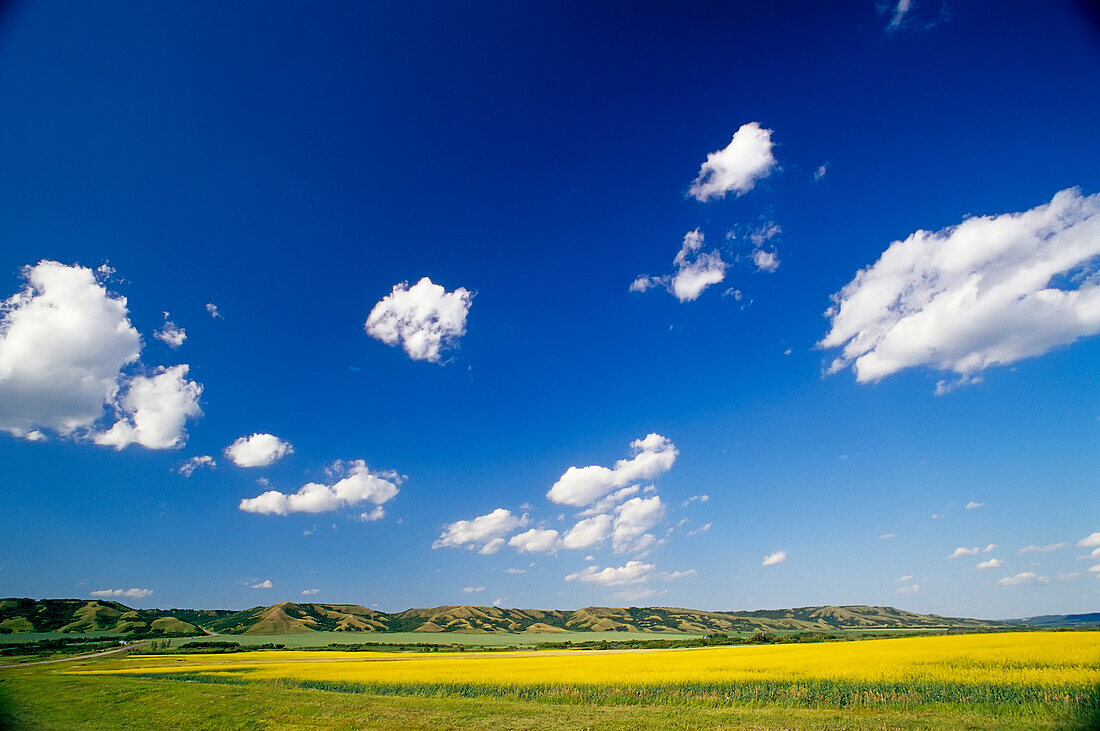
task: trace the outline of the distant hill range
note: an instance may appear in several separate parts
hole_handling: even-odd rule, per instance
[[[217,634],[289,634],[322,631],[352,632],[487,633],[549,633],[603,631],[726,634],[760,631],[775,632],[869,630],[990,630],[1023,626],[1048,628],[1100,625],[1100,614],[1054,615],[1009,621],[991,621],[918,614],[887,607],[863,606],[832,606],[737,612],[714,612],[662,607],[636,608],[588,607],[577,610],[510,609],[484,606],[445,606],[428,609],[411,609],[391,614],[352,604],[284,603],[244,610],[133,609],[115,601],[69,599],[43,600],[12,598],[0,600],[0,634],[31,632],[105,632],[141,637]]]

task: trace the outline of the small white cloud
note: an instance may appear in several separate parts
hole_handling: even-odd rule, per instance
[[[472,302],[473,293],[461,287],[449,293],[442,286],[435,284],[428,277],[424,277],[411,287],[405,282],[394,285],[392,292],[376,304],[370,313],[364,327],[367,334],[391,346],[400,344],[411,359],[440,363],[442,350],[455,346],[466,330],[467,315]]]
[[[895,581],[895,583],[903,583],[911,581],[915,578],[915,574],[909,574],[898,578]]]
[[[826,162],[818,167],[815,171],[813,175],[813,179],[815,183],[820,181],[824,179],[827,173],[829,164],[830,163]]]
[[[681,507],[686,507],[691,504],[695,502],[705,503],[709,501],[709,495],[702,494],[700,495],[694,495],[690,497],[682,503]]]
[[[385,511],[382,505],[378,505],[369,511],[362,512],[357,516],[360,521],[365,522],[373,522],[381,520],[385,517]]]
[[[599,569],[595,566],[590,566],[581,571],[568,574],[564,580],[568,582],[577,581],[585,583],[593,583],[608,586],[612,586],[646,582],[656,567],[652,564],[648,564],[637,561],[628,561],[624,566]]]
[[[687,534],[689,537],[704,533],[710,530],[714,523],[709,522],[696,529],[690,530]]]
[[[1026,571],[1018,574],[1000,579],[997,583],[1006,586],[1020,586],[1038,583],[1049,583],[1049,578],[1044,576],[1037,576],[1034,572]]]
[[[762,566],[767,566],[776,565],[785,562],[788,557],[787,551],[777,551],[766,556],[762,562]]]
[[[502,598],[496,598],[492,603],[493,608],[494,607],[499,607],[503,605],[504,599]]]
[[[890,540],[895,538],[898,536],[894,533],[884,533],[879,536],[879,540]]]
[[[216,463],[213,457],[206,455],[193,456],[181,463],[177,469],[180,474],[185,477],[190,477],[198,468],[216,468]]]
[[[1100,548],[1100,532],[1095,532],[1077,542],[1075,546],[1083,548]]]
[[[615,490],[642,480],[650,480],[670,470],[679,454],[675,446],[667,437],[652,433],[631,443],[632,458],[617,461],[612,469],[596,465],[581,467],[570,467],[548,491],[547,496],[554,503],[582,507],[590,504]]]
[[[971,501],[966,504],[965,509],[970,510],[982,508],[985,504],[981,502]]]
[[[432,549],[445,548],[464,548],[486,554],[494,553],[505,544],[504,536],[528,524],[528,515],[516,516],[506,509],[498,508],[490,513],[468,520],[461,520],[445,525],[442,533],[432,544]]]
[[[91,591],[89,595],[99,598],[120,598],[141,599],[149,597],[154,593],[152,589],[138,588],[130,588],[128,589],[107,589]]]
[[[527,569],[508,568],[504,570],[506,574],[515,575],[526,574]]]
[[[952,554],[947,557],[949,559],[955,559],[963,557],[973,556],[978,554],[982,551],[979,547],[967,548],[958,546]]]
[[[895,594],[902,595],[915,594],[919,592],[920,588],[919,584],[914,584],[909,586],[901,587],[895,590]]]
[[[265,579],[264,581],[251,584],[248,588],[259,590],[264,590],[273,588],[273,582],[269,579]]]
[[[186,333],[184,329],[179,327],[169,319],[169,312],[163,312],[164,322],[160,330],[154,332],[153,337],[174,349],[182,345],[186,339]]]
[[[525,532],[515,535],[508,541],[509,545],[515,548],[519,552],[551,553],[557,551],[560,546],[559,539],[559,534],[558,530],[533,528]]]
[[[998,548],[998,544],[990,543],[983,549],[982,553],[988,553]]]
[[[772,130],[762,128],[757,122],[750,122],[740,127],[726,148],[709,154],[701,167],[698,175],[689,188],[689,195],[702,202],[715,198],[721,198],[732,191],[738,197],[753,190],[757,181],[770,175],[777,167],[777,162],[773,154]]]
[[[302,591],[301,594],[304,596],[313,596],[319,594],[320,590],[317,588],[310,588]]]
[[[663,581],[671,581],[679,579],[697,576],[698,572],[694,569],[690,569],[686,570],[679,570],[671,572],[661,572],[658,577]]]
[[[1017,555],[1021,556],[1039,553],[1048,553],[1056,551],[1066,547],[1069,543],[1061,542],[1041,546],[1033,544],[1023,547],[1017,551]]]
[[[206,310],[212,318],[217,319],[222,319],[222,315],[220,313],[218,307],[212,303],[208,303],[204,306]]]
[[[918,230],[903,241],[893,242],[874,265],[860,271],[833,299],[834,304],[826,313],[832,328],[818,345],[843,350],[828,369],[831,374],[852,366],[858,383],[874,382],[904,369],[925,366],[941,371],[952,371],[960,378],[957,385],[977,381],[984,370],[1030,358],[1100,332],[1100,194],[1085,197],[1075,188],[1056,193],[1051,202],[1023,212],[968,218],[956,226],[936,232]]]
[[[1100,573],[1100,564],[1096,564],[1096,565],[1091,566],[1087,571],[1091,573]]]
[[[379,506],[394,498],[399,492],[396,482],[401,481],[394,473],[373,474],[362,459],[339,465],[345,476],[331,485],[308,483],[293,494],[285,494],[272,489],[254,498],[242,500],[238,506],[242,511],[270,515],[284,515],[297,512],[314,513],[327,512],[343,507],[369,502]]]
[[[1058,574],[1057,579],[1059,581],[1068,581],[1076,579],[1084,576],[1084,572],[1078,571],[1073,571],[1075,572],[1063,573]]]
[[[463,594],[469,594],[483,592],[486,587],[482,586],[466,586],[461,590]]]
[[[674,258],[675,273],[660,277],[642,275],[636,278],[629,287],[629,291],[643,293],[653,288],[663,288],[670,292],[681,302],[686,302],[696,300],[706,288],[724,281],[727,265],[717,250],[701,251],[705,237],[698,228],[685,234],[680,250]]]
[[[901,26],[905,17],[911,9],[912,0],[898,0],[894,8],[891,18],[887,26],[889,30],[895,30]]]
[[[240,467],[266,467],[287,455],[293,453],[292,445],[271,434],[265,433],[255,433],[247,437],[241,437],[236,440],[224,450],[227,457],[236,465]]]
[[[1000,567],[1003,563],[1001,561],[995,558],[992,558],[981,562],[977,564],[976,568],[980,570],[991,569]]]

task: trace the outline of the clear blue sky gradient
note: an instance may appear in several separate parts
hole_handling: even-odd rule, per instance
[[[551,608],[643,604],[729,609],[867,603],[955,615],[1002,617],[1098,610],[1100,583],[1083,562],[1073,543],[1100,529],[1100,338],[1090,338],[985,374],[984,382],[934,397],[939,371],[910,368],[874,384],[857,384],[851,371],[822,376],[833,354],[814,348],[827,331],[829,298],[896,240],[979,215],[1028,210],[1068,187],[1100,193],[1100,31],[1075,3],[915,1],[911,23],[891,32],[888,11],[866,3],[180,3],[6,3],[0,25],[0,298],[21,288],[20,267],[45,259],[116,268],[148,364],[188,363],[205,393],[182,450],[109,449],[62,438],[36,444],[0,434],[0,596],[69,597],[104,588],[149,587],[154,594],[131,605],[241,608],[288,599],[359,603],[387,610],[462,603]],[[634,600],[615,588],[562,580],[585,566],[584,551],[544,555],[431,549],[443,525],[503,507],[560,530],[572,517],[544,495],[569,466],[610,465],[650,431],[670,437],[681,456],[657,482],[675,532],[644,561],[698,575],[645,587],[668,592]],[[444,365],[414,361],[362,332],[367,313],[397,283],[422,278],[476,291],[465,335]],[[333,459],[356,459],[409,476],[381,522],[356,522],[352,508],[316,515],[262,516],[237,510],[263,477],[284,493],[321,477]],[[667,273],[684,233],[699,226],[710,242],[767,219],[781,224],[779,271],[761,274],[742,260],[693,303],[627,289],[636,275]],[[686,196],[701,162],[749,121],[772,130],[780,168],[747,195],[702,203]],[[266,469],[237,469],[221,453],[235,438],[267,431],[293,443],[294,453]],[[990,572],[947,557],[956,547],[995,544],[1003,567]],[[176,352],[151,337],[166,309],[189,336]],[[176,465],[193,454],[215,455],[219,468],[181,477]],[[1025,570],[1052,577],[1049,584],[1002,586],[996,580]],[[1020,546],[1071,543],[1052,553],[1016,556]],[[592,553],[601,568],[626,561],[606,548]],[[782,549],[788,560],[764,568],[763,556]],[[204,303],[217,303],[224,319],[209,318]]]

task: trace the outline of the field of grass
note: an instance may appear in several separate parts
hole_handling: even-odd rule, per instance
[[[12,727],[76,728],[162,726],[221,727],[261,726],[426,728],[449,727],[513,728],[604,727],[694,728],[730,726],[759,728],[1095,728],[1100,721],[1100,632],[1036,632],[1006,634],[902,638],[834,643],[727,647],[658,651],[462,653],[343,653],[323,651],[278,651],[217,655],[135,656],[0,672],[0,702]]]

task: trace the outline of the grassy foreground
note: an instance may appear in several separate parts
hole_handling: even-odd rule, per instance
[[[258,652],[211,656],[137,656],[8,669],[0,673],[0,728],[280,728],[755,728],[764,729],[1017,728],[1100,729],[1100,633],[1029,633],[1008,636],[917,638],[812,645],[602,653],[551,652],[386,654],[295,652]]]

